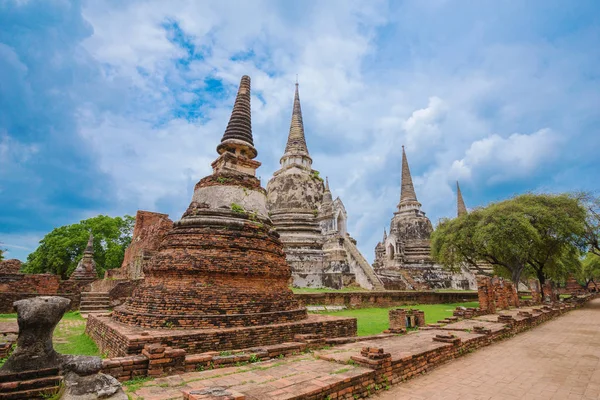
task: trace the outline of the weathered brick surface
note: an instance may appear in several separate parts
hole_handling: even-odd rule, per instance
[[[0,274],[18,274],[22,265],[21,261],[17,259],[7,259],[9,260],[0,261]]]
[[[169,219],[167,214],[156,213],[147,211],[138,210],[136,216],[134,230],[132,236],[132,242],[126,250],[122,264],[120,268],[106,271],[106,278],[123,279],[138,279],[143,278],[143,266],[150,260],[151,256],[155,253],[168,231],[172,229],[173,225],[173,221]]]
[[[19,300],[44,295],[57,295],[71,299],[71,310],[75,310],[79,308],[80,300],[80,294],[86,283],[71,281],[61,281],[59,276],[50,274],[35,274],[8,273],[4,274],[0,274],[0,313],[10,313],[14,312],[12,303]]]
[[[124,356],[132,354],[139,354],[145,345],[151,343],[163,343],[174,348],[183,348],[190,354],[200,353],[216,350],[220,351],[255,347],[295,341],[296,334],[317,334],[322,337],[330,338],[354,336],[356,332],[356,319],[352,318],[315,315],[310,315],[306,320],[288,323],[225,329],[155,330],[144,331],[140,328],[131,328],[113,321],[108,317],[90,315],[87,322],[86,331],[98,345],[101,352],[107,352],[110,357]]]
[[[478,294],[474,292],[445,292],[423,291],[370,291],[368,292],[352,292],[340,293],[332,292],[295,294],[296,299],[305,305],[343,305],[350,308],[389,307],[416,304],[429,304],[452,303],[467,301],[478,301]]]
[[[503,310],[512,307],[519,307],[519,303],[518,294],[512,283],[501,278],[495,277],[491,278],[486,276],[478,276],[477,280],[478,286],[478,290],[479,308],[492,314],[496,312],[496,310]]]
[[[133,325],[156,328],[222,328],[263,325],[301,320],[306,318],[306,310],[298,303],[288,285],[291,272],[286,262],[281,243],[270,225],[254,221],[251,215],[225,210],[211,210],[209,220],[214,222],[196,222],[195,215],[203,216],[206,210],[199,208],[195,210],[188,210],[182,219],[167,233],[158,250],[144,270],[145,279],[125,305],[114,309],[113,318],[117,321]],[[230,174],[227,179],[202,179],[199,184],[240,184],[256,178],[243,174]]]

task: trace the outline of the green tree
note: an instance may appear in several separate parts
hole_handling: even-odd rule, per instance
[[[581,192],[574,195],[580,202],[581,205],[586,208],[587,212],[586,223],[586,232],[582,239],[584,245],[588,246],[590,252],[594,253],[596,255],[600,256],[600,197],[594,195],[588,192]]]
[[[556,282],[563,281],[567,277],[570,270],[577,268],[580,263],[579,256],[581,252],[581,238],[586,234],[586,210],[575,197],[564,194],[560,195],[536,194],[526,194],[517,197],[513,200],[528,219],[531,226],[535,228],[538,234],[532,244],[527,263],[528,267],[532,269],[542,286],[549,277]]]
[[[5,250],[1,248],[0,249],[0,262],[4,260],[4,254]],[[0,243],[1,245],[1,241]]]
[[[600,281],[600,257],[594,253],[588,252],[586,256],[582,262],[581,261],[580,267],[577,271],[576,276],[577,281],[587,288],[590,283],[592,283],[597,286]]]
[[[51,273],[60,275],[62,279],[67,279],[76,267],[86,247],[90,233],[93,234],[94,259],[96,263],[99,276],[103,275],[106,270],[120,267],[123,260],[125,249],[130,245],[135,218],[128,215],[121,217],[112,217],[101,215],[74,224],[55,228],[42,239],[38,248],[29,255],[22,271],[29,273]]]
[[[529,270],[543,282],[549,277],[564,276],[568,270],[578,263],[579,250],[578,245],[581,236],[584,232],[586,212],[576,198],[567,195],[525,194],[511,199],[496,203],[451,220],[445,220],[440,223],[432,235],[432,256],[439,263],[448,268],[455,268],[462,263],[476,265],[483,262],[491,264],[495,270],[504,270],[517,285],[522,275]]]

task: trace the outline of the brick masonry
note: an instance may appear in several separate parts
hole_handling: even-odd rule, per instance
[[[61,281],[59,276],[51,274],[34,274],[12,273],[0,274],[0,313],[10,313],[14,312],[12,304],[18,300],[44,295],[55,295],[67,298],[71,300],[71,310],[76,310],[79,308],[81,292],[88,283],[73,281]]]
[[[320,315],[311,315],[306,319],[301,321],[277,324],[224,329],[187,329],[183,330],[167,329],[158,330],[154,329],[146,330],[116,322],[105,316],[89,315],[86,328],[86,332],[97,344],[101,352],[113,357],[139,354],[146,344],[161,343],[172,347],[185,349],[189,355],[209,351],[223,351],[265,345],[270,345],[293,341],[296,335],[303,334],[313,334],[330,338],[352,336],[356,335],[356,319],[352,318]]]
[[[219,391],[227,391],[234,398],[296,399],[303,400],[332,398],[339,399],[349,399],[364,398],[391,386],[430,371],[440,365],[480,348],[522,332],[580,306],[592,296],[566,304],[555,304],[545,307],[530,307],[505,311],[500,314],[489,314],[473,319],[468,318],[455,321],[439,329],[414,332],[406,335],[381,335],[377,337],[351,338],[346,342],[341,337],[335,347],[315,351],[314,358],[296,354],[308,349],[307,339],[303,342],[286,343],[268,348],[233,351],[225,355],[214,352],[185,356],[185,368],[188,373],[179,377],[170,385],[166,379],[157,380],[134,393],[139,396],[151,395],[153,399],[181,398],[198,399],[224,399]],[[244,364],[276,358],[282,359],[275,364],[260,364],[258,368],[244,367]],[[159,360],[166,358],[167,348],[153,353],[145,352],[147,359],[149,354],[166,354],[155,358]],[[297,371],[317,371],[322,371],[320,375],[299,375]],[[269,369],[264,375],[254,371],[262,369]],[[288,358],[303,361],[285,363]],[[250,382],[252,378],[261,378],[262,382]],[[226,368],[223,372],[211,370],[215,368]],[[163,362],[169,365],[176,362],[172,360]],[[300,380],[301,376],[307,376],[307,381]]]
[[[349,308],[388,307],[416,304],[429,304],[454,303],[468,301],[478,301],[478,294],[475,292],[446,292],[424,291],[372,291],[368,292],[353,292],[339,293],[333,292],[297,294],[295,296],[303,305],[343,305]]]

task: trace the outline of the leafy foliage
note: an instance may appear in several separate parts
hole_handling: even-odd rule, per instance
[[[591,282],[597,285],[600,283],[600,257],[594,253],[588,252],[585,258],[581,263],[580,267],[575,276],[579,283],[583,284],[586,288]]]
[[[586,230],[583,238],[583,245],[588,246],[590,251],[596,255],[600,256],[600,197],[594,195],[586,192],[576,193],[575,197],[579,200],[581,205],[587,209]]]
[[[1,248],[0,249],[0,261],[3,261],[4,259],[4,254],[5,250]]]
[[[498,271],[503,271],[510,276],[513,282],[517,283],[523,274],[536,276],[542,283],[549,277],[556,279],[563,279],[567,273],[578,265],[581,246],[581,238],[585,233],[586,210],[578,199],[570,195],[534,194],[524,194],[511,199],[496,203],[451,220],[443,220],[432,235],[432,255],[437,262],[450,269],[457,268],[462,262],[474,265],[484,262],[491,264]]]
[[[107,270],[120,267],[124,257],[124,253],[131,241],[135,218],[127,215],[123,217],[112,217],[101,215],[74,224],[55,228],[42,239],[38,248],[29,255],[22,271],[29,273],[51,273],[60,275],[62,279],[67,279],[76,267],[83,254],[90,234],[94,235],[93,245],[97,271],[100,276]]]

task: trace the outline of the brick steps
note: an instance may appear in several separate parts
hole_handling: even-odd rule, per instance
[[[108,312],[110,308],[110,297],[108,293],[100,292],[82,292],[81,294],[80,313],[95,313]]]
[[[0,400],[24,400],[41,399],[45,399],[49,398],[60,390],[60,386],[50,386],[52,387],[41,388],[22,391],[7,393],[0,393]]]
[[[60,372],[55,368],[50,368],[39,370],[22,372],[4,375],[0,375],[0,400],[26,399],[36,399],[47,398],[58,391],[63,378],[58,373]]]

